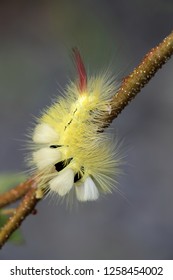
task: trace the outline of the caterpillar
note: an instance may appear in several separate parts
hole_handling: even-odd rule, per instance
[[[118,143],[107,130],[102,132],[101,131],[104,124],[101,120],[105,112],[110,112],[110,102],[112,97],[118,88],[118,85],[107,71],[94,76],[88,77],[82,58],[78,49],[74,47],[73,55],[77,71],[77,78],[74,82],[70,81],[62,96],[41,114],[37,121],[36,125],[31,134],[32,147],[33,147],[30,157],[30,164],[36,168],[38,176],[38,189],[56,194],[60,197],[68,197],[72,191],[79,202],[97,200],[101,194],[110,193],[116,186],[120,160]]]

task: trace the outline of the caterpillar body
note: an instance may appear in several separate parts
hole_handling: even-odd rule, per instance
[[[116,177],[119,167],[119,151],[117,141],[106,131],[100,132],[105,124],[101,120],[105,112],[111,112],[110,101],[118,86],[111,77],[107,73],[87,78],[86,71],[81,57],[79,51],[75,48],[73,52],[78,74],[78,78],[76,82],[70,82],[63,96],[58,99],[50,108],[46,109],[38,120],[36,125],[32,133],[32,144],[33,148],[30,163],[36,167],[38,176],[38,189],[52,193],[56,193],[61,197],[68,197],[71,192],[75,192],[76,200],[83,201],[97,200],[101,193],[110,193],[116,185]]]

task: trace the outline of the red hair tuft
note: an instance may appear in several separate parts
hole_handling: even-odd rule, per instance
[[[81,93],[86,90],[87,82],[87,76],[85,67],[80,54],[79,50],[75,47],[74,49],[73,47],[73,52],[76,65],[78,73],[79,79],[79,89]]]

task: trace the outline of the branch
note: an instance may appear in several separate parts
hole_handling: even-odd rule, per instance
[[[0,195],[0,208],[1,208],[13,202],[14,202],[19,199],[26,194],[26,193],[30,188],[33,182],[33,178],[31,178],[29,179],[23,183],[20,184],[14,188]]]
[[[5,215],[11,216],[11,215],[15,213],[16,209],[14,208],[10,208],[6,209],[2,209],[0,212],[0,214]]]
[[[166,63],[173,53],[173,32],[168,36],[157,46],[149,51],[145,56],[137,67],[133,71],[130,75],[124,78],[121,85],[119,89],[113,98],[110,105],[111,109],[111,113],[107,112],[103,117],[103,122],[107,124],[103,126],[103,128],[107,127],[121,112],[129,103],[141,90],[150,80],[162,66]]]
[[[129,76],[125,77],[118,91],[112,99],[111,104],[111,112],[106,112],[102,120],[100,120],[107,124],[103,126],[103,128],[108,126],[121,112],[128,104],[140,91],[150,80],[155,74],[167,61],[173,53],[173,31],[169,36],[164,39],[161,43],[150,51],[144,58],[139,65],[133,71]],[[24,198],[16,210],[14,214],[7,222],[5,226],[1,229],[0,234],[0,248],[7,241],[9,237],[20,225],[23,221],[34,209],[39,200],[38,196],[38,192],[36,188],[37,183],[31,179],[16,187],[17,193],[12,190],[5,194],[0,197],[0,206],[5,205],[11,202],[16,200],[22,196],[26,193]],[[3,205],[3,199],[6,201]],[[13,194],[15,198],[12,199]]]
[[[8,239],[13,232],[20,226],[23,221],[34,209],[39,200],[39,199],[36,198],[36,188],[32,186],[32,187],[27,193],[24,197],[23,199],[14,213],[9,219],[2,229],[0,231],[0,249]]]

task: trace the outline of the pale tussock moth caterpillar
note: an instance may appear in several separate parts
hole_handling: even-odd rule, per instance
[[[32,139],[34,147],[31,157],[31,164],[35,166],[38,171],[39,177],[38,188],[52,192],[57,194],[61,197],[68,196],[71,190],[75,190],[77,200],[82,201],[88,201],[98,199],[100,193],[109,193],[115,188],[116,182],[116,176],[118,173],[120,159],[119,154],[119,150],[117,142],[107,131],[101,132],[104,123],[100,121],[105,112],[111,110],[110,105],[110,101],[119,86],[107,72],[98,76],[88,77],[81,57],[79,51],[75,48],[73,52],[78,74],[78,78],[76,82],[70,82],[65,92],[63,97],[58,98],[56,102],[46,110],[38,120],[38,122],[32,134]]]

